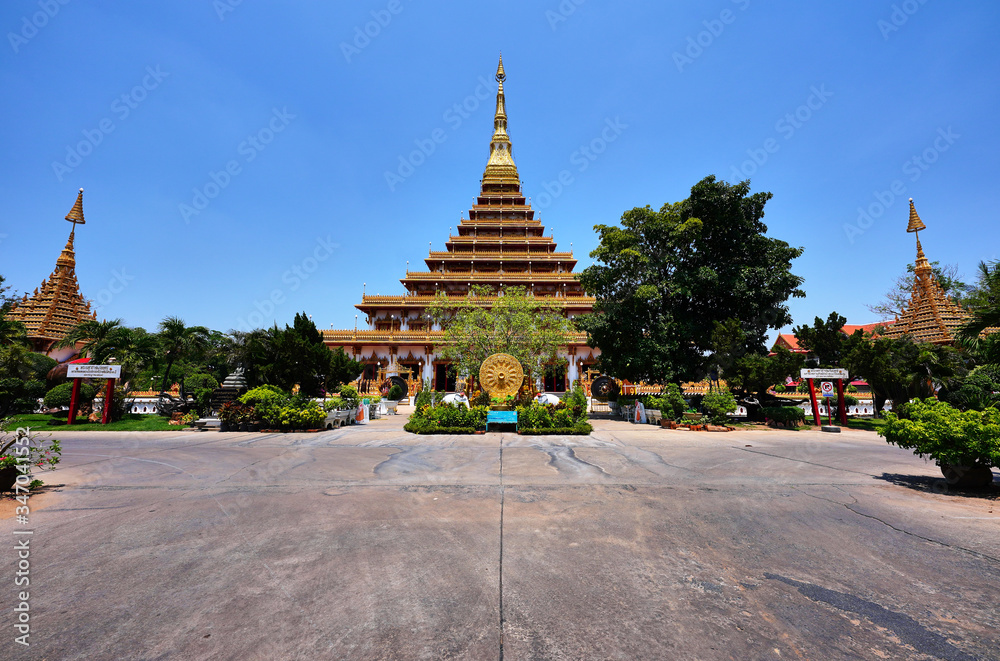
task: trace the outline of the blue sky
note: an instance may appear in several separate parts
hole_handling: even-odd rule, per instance
[[[995,2],[926,0],[814,3],[750,0],[618,3],[587,1],[441,3],[383,0],[345,3],[212,1],[133,3],[92,0],[8,0],[0,10],[0,85],[4,91],[0,177],[0,271],[18,291],[32,290],[50,271],[71,227],[63,219],[83,186],[88,224],[77,233],[78,279],[100,315],[151,329],[167,314],[220,330],[289,321],[305,309],[321,328],[352,328],[364,282],[369,293],[401,294],[405,267],[422,268],[429,241],[437,251],[474,199],[488,154],[498,51],[504,54],[509,131],[525,189],[562,249],[571,247],[584,267],[597,240],[592,225],[616,222],[627,208],[683,200],[694,183],[709,174],[774,193],[765,217],[771,235],[806,249],[792,270],[806,278],[807,298],[790,303],[797,324],[837,309],[854,324],[875,320],[864,305],[876,302],[915,255],[913,237],[905,234],[909,196],[928,227],[922,238],[927,255],[972,276],[977,262],[999,256],[996,190],[1000,149],[997,127],[1000,7]]]

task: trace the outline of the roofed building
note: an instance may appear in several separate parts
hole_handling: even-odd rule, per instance
[[[939,344],[949,344],[953,342],[956,330],[971,318],[970,312],[947,297],[943,289],[934,276],[933,268],[923,252],[918,231],[926,230],[926,226],[918,216],[911,197],[907,232],[916,234],[917,255],[910,302],[893,324],[887,327],[885,336],[892,338],[908,336],[919,342],[929,342]]]
[[[466,298],[474,285],[488,286],[494,295],[474,299],[481,305],[492,306],[507,286],[522,286],[530,294],[560,307],[569,318],[590,312],[596,299],[586,296],[573,271],[577,263],[572,252],[560,251],[523,194],[508,132],[504,82],[506,78],[501,57],[496,76],[498,88],[490,153],[475,203],[446,242],[444,251],[429,250],[425,271],[407,271],[400,281],[407,293],[397,296],[364,296],[356,307],[364,314],[366,329],[323,331],[324,340],[330,348],[342,347],[357,360],[366,363],[365,379],[383,379],[388,366],[409,370],[416,380],[430,379],[435,390],[455,390],[456,384],[448,363],[435,352],[444,335],[426,312],[438,294]],[[567,371],[545,379],[545,391],[564,391],[595,362],[600,350],[587,347],[585,333],[577,333],[568,339],[563,355],[568,361]]]
[[[10,318],[23,323],[35,351],[52,355],[57,358],[67,358],[76,351],[71,347],[61,352],[53,348],[55,344],[66,336],[69,330],[84,320],[96,318],[96,313],[91,311],[90,303],[81,295],[75,272],[76,267],[74,246],[76,224],[85,224],[82,198],[84,189],[80,189],[77,200],[65,219],[73,224],[67,243],[57,260],[54,271],[31,295],[25,294],[22,300],[15,304],[9,313]]]

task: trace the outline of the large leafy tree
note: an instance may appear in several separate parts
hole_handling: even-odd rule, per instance
[[[793,332],[800,346],[816,355],[821,367],[839,367],[843,354],[843,349],[847,337],[842,331],[847,319],[833,310],[825,321],[819,317],[815,317],[813,326],[803,325],[794,328]]]
[[[574,331],[573,325],[560,308],[545,299],[527,295],[525,288],[517,286],[506,287],[499,297],[489,286],[473,285],[469,296],[456,299],[440,295],[429,308],[429,313],[445,332],[445,341],[440,354],[451,361],[458,375],[477,375],[484,360],[492,354],[506,353],[518,359],[527,376],[541,376],[546,368],[566,361],[558,356],[559,348],[565,345],[568,334]]]
[[[165,368],[161,383],[161,390],[166,390],[170,379],[170,371],[176,361],[201,355],[209,346],[210,331],[202,326],[187,326],[181,318],[169,316],[160,321],[158,336],[162,351],[161,355],[165,363]]]
[[[596,225],[601,244],[590,254],[597,262],[579,275],[586,292],[597,297],[594,313],[580,318],[577,325],[588,333],[590,345],[601,348],[601,367],[611,375],[636,381],[665,382],[701,378],[706,374],[714,324],[718,321],[735,320],[744,335],[743,354],[763,353],[767,331],[792,323],[786,299],[805,295],[800,287],[804,279],[791,273],[791,262],[803,252],[783,241],[766,236],[767,228],[762,221],[765,203],[773,196],[765,192],[750,194],[749,183],[728,184],[709,176],[694,186],[688,199],[653,210],[648,206],[624,212],[620,225]]]
[[[342,347],[338,347],[335,351],[331,352],[329,369],[326,375],[326,388],[328,392],[334,390],[339,386],[353,381],[360,376],[364,368],[363,364],[352,359],[348,356]]]

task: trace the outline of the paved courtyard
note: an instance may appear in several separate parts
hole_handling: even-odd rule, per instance
[[[416,437],[402,432],[403,415],[320,434],[122,433],[65,432],[62,468],[42,476],[53,488],[31,498],[30,648],[14,644],[15,550],[3,543],[0,659],[142,659],[1000,659],[1000,513],[997,491],[979,498],[944,493],[937,468],[871,433],[756,431],[701,434],[598,420],[591,437],[522,437],[512,434]],[[16,501],[0,502],[0,536],[14,540]]]

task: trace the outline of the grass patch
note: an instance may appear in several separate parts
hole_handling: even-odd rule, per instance
[[[178,431],[184,428],[176,425],[168,425],[169,419],[156,414],[128,414],[122,420],[104,425],[97,423],[91,423],[80,417],[71,427],[64,424],[48,424],[55,419],[49,414],[24,414],[13,416],[12,427],[29,427],[38,431],[59,431],[63,430],[82,431]]]
[[[866,430],[871,431],[876,431],[882,428],[885,423],[885,419],[848,419],[848,427],[852,429]]]

